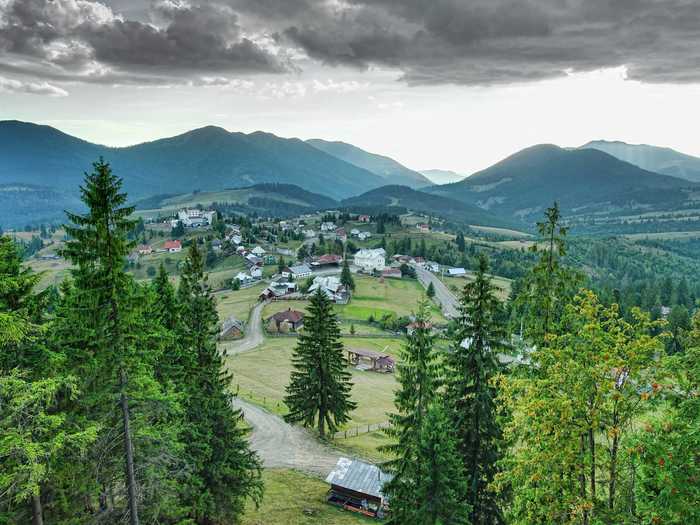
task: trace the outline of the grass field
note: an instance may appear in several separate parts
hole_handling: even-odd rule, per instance
[[[454,293],[458,293],[464,286],[467,281],[474,281],[474,274],[468,270],[466,277],[458,277],[438,276],[441,281]],[[512,280],[506,278],[497,276],[491,276],[493,282],[498,289],[497,296],[503,301],[507,300],[510,293]]]
[[[683,232],[673,232],[651,233],[643,233],[622,235],[622,237],[632,240],[678,240],[695,239],[700,238],[700,231],[685,231]]]
[[[277,338],[266,338],[263,345],[256,350],[227,358],[227,365],[233,373],[233,390],[238,389],[240,397],[262,406],[275,413],[282,415],[287,412],[283,400],[292,367],[291,362],[292,349],[296,343],[296,338],[283,337]],[[383,422],[387,420],[387,413],[393,410],[394,391],[397,386],[394,374],[383,374],[356,370],[352,368],[353,396],[359,407],[351,414],[352,419],[345,428]],[[384,352],[396,356],[403,340],[397,339],[345,338],[343,342],[347,348],[361,348]]]
[[[253,286],[235,291],[229,290],[218,292],[214,294],[220,319],[223,320],[232,315],[240,320],[247,321],[251,310],[258,301],[259,294],[263,291],[265,286],[263,282]]]
[[[528,233],[516,230],[494,227],[479,226],[475,225],[470,225],[470,228],[474,230],[486,233],[516,238],[515,239],[532,237],[532,235]]]
[[[283,469],[266,469],[263,473],[263,479],[265,486],[265,492],[261,506],[257,510],[252,502],[248,502],[242,521],[242,525],[309,525],[313,524],[334,525],[367,525],[380,522],[338,508],[325,503],[326,494],[329,487],[325,482],[293,470]]]

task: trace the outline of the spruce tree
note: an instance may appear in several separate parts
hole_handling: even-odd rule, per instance
[[[347,259],[345,259],[343,265],[340,278],[340,282],[349,290],[354,291],[356,286],[354,280],[350,271],[349,265]]]
[[[497,497],[488,487],[495,477],[500,456],[502,433],[497,420],[496,389],[492,382],[501,371],[497,353],[504,349],[507,334],[499,320],[500,304],[495,294],[496,289],[488,275],[488,259],[482,254],[474,281],[465,285],[462,293],[453,341],[447,359],[446,399],[452,428],[456,431],[457,447],[467,479],[466,492],[462,495],[471,507],[470,522],[474,525],[493,525],[503,523],[503,518]]]
[[[285,416],[285,420],[292,423],[300,423],[305,427],[317,426],[319,436],[324,440],[327,432],[334,433],[338,427],[348,421],[350,412],[356,408],[356,403],[351,400],[351,374],[347,369],[347,364],[343,352],[339,324],[330,299],[319,289],[311,296],[307,314],[304,320],[304,329],[300,334],[292,357],[293,369],[289,384],[286,389],[285,403],[289,409],[289,413]]]
[[[237,522],[244,509],[245,500],[249,497],[258,502],[262,496],[261,466],[259,458],[250,448],[241,422],[243,417],[241,411],[232,409],[231,376],[225,369],[223,358],[216,345],[218,317],[214,300],[203,272],[202,254],[194,242],[186,258],[177,295],[181,321],[179,326],[182,349],[178,365],[182,370],[181,380],[184,388],[186,419],[187,423],[184,430],[185,454],[190,471],[183,488],[183,498],[189,509],[189,517],[201,525]]]
[[[395,476],[384,489],[391,499],[393,522],[398,524],[411,522],[416,503],[415,498],[419,441],[420,434],[430,405],[434,399],[441,382],[439,358],[433,347],[435,338],[432,333],[427,301],[423,300],[419,304],[414,330],[408,337],[401,351],[397,368],[397,378],[400,388],[396,391],[394,402],[397,412],[389,416],[391,426],[385,431],[393,442],[383,448],[394,457],[385,465]]]
[[[434,298],[436,293],[434,286],[432,281],[431,281],[428,286],[426,290],[426,296],[430,299]]]
[[[454,430],[440,401],[434,401],[429,407],[421,428],[417,431],[419,435],[415,479],[415,494],[412,502],[391,502],[392,510],[397,504],[406,506],[403,511],[413,515],[411,520],[401,522],[419,525],[470,525],[469,515],[470,507],[464,503],[463,496],[467,489],[463,466],[458,453],[456,440],[453,434]]]

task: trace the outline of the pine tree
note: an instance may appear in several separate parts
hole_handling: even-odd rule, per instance
[[[292,357],[293,369],[290,382],[286,389],[285,403],[289,409],[289,413],[285,416],[285,420],[292,423],[301,423],[308,428],[316,424],[320,438],[325,438],[327,432],[334,433],[338,427],[348,421],[350,412],[356,408],[356,403],[351,400],[351,374],[346,368],[347,364],[343,352],[339,324],[331,302],[320,288],[311,296],[307,315],[304,320],[304,331],[300,334]]]
[[[392,520],[398,524],[411,522],[415,505],[416,469],[418,458],[419,437],[430,405],[435,397],[441,381],[438,356],[433,347],[435,337],[432,333],[427,301],[423,300],[419,303],[414,329],[401,350],[397,373],[399,388],[396,392],[394,402],[397,412],[389,416],[391,426],[385,431],[393,442],[383,448],[394,457],[386,465],[394,475],[393,480],[386,485],[385,490],[392,502]]]
[[[432,281],[431,281],[428,286],[426,290],[426,296],[430,299],[434,298],[436,293],[434,286]]]
[[[354,280],[350,271],[349,265],[347,259],[345,259],[341,273],[340,280],[341,284],[342,284],[349,290],[354,291],[356,286]]]
[[[250,448],[241,425],[242,413],[232,408],[232,396],[229,390],[232,378],[225,370],[223,358],[216,345],[218,317],[214,300],[204,275],[202,255],[194,242],[185,261],[177,296],[180,307],[180,337],[182,348],[179,365],[182,370],[182,380],[186,398],[184,402],[187,422],[184,432],[185,455],[190,471],[183,488],[183,498],[189,510],[189,516],[199,524],[237,522],[243,511],[246,497],[258,502],[262,494],[261,465],[258,457]]]
[[[443,405],[438,401],[434,401],[429,407],[421,429],[417,431],[419,435],[415,480],[415,493],[409,502],[391,500],[392,509],[404,504],[406,514],[413,514],[411,520],[402,522],[419,525],[468,525],[475,522],[470,522],[469,517],[470,508],[463,500],[467,487],[463,466],[458,453],[456,440],[453,434],[454,429],[446,414]]]
[[[500,458],[501,430],[497,420],[496,389],[492,382],[500,372],[501,368],[498,360],[498,352],[503,349],[507,335],[499,320],[500,304],[495,294],[496,288],[487,274],[489,265],[486,257],[481,255],[474,281],[465,285],[461,299],[454,338],[447,359],[446,397],[452,426],[457,436],[457,445],[467,479],[467,490],[463,495],[471,507],[470,522],[474,525],[493,525],[503,523],[503,518],[497,497],[489,488],[497,471],[497,463]]]

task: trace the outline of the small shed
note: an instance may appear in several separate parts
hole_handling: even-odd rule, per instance
[[[293,310],[290,309],[278,312],[269,318],[269,323],[275,325],[277,330],[279,331],[282,324],[287,323],[289,327],[293,332],[303,327],[304,317],[304,313],[299,311]]]
[[[387,373],[393,372],[395,367],[395,360],[389,354],[379,353],[371,350],[352,348],[347,349],[349,363],[356,366],[366,366],[367,369],[371,371]]]
[[[388,508],[388,500],[382,491],[385,484],[391,480],[393,476],[383,472],[376,466],[360,461],[340,457],[334,470],[327,476],[326,481],[331,486],[328,494],[327,501],[344,509],[362,514],[366,516],[383,519]]]
[[[220,330],[219,338],[223,340],[236,338],[241,336],[243,332],[244,325],[243,321],[239,320],[234,316],[230,316],[222,323],[221,332]]]

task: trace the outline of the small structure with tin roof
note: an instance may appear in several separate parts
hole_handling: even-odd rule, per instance
[[[388,354],[380,353],[367,349],[349,348],[346,350],[348,354],[348,362],[357,367],[376,372],[393,372],[395,367],[395,359]]]
[[[328,495],[327,501],[342,508],[368,516],[381,519],[385,517],[385,513],[388,509],[388,499],[382,492],[384,485],[394,477],[389,474],[384,473],[376,466],[360,461],[340,457],[334,470],[329,473],[325,481],[331,485]]]

